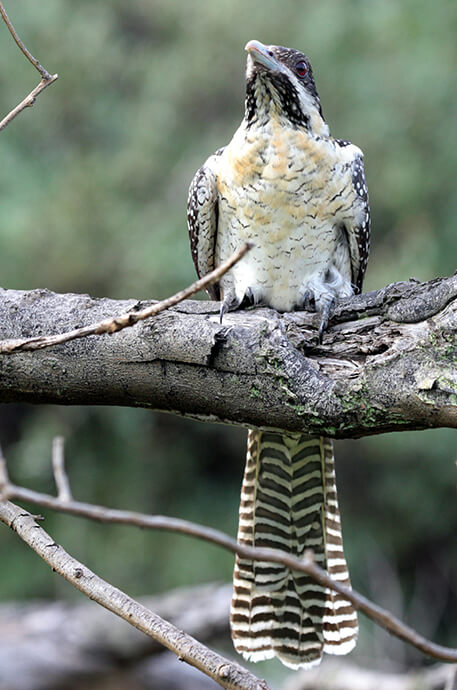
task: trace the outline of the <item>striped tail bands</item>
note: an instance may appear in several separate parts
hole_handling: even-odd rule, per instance
[[[281,549],[299,558],[309,549],[313,550],[315,562],[327,571],[332,578],[350,586],[349,576],[343,550],[340,520],[337,499],[332,441],[325,438],[311,438],[300,433],[264,432],[249,430],[246,468],[242,486],[238,540],[240,544]],[[351,604],[340,595],[314,582],[309,576],[275,563],[251,561],[237,556],[234,573],[234,591],[231,609],[231,628],[235,647],[247,660],[256,661],[277,657],[290,668],[309,667],[320,662],[323,653],[346,654],[355,647],[358,631],[356,613]]]

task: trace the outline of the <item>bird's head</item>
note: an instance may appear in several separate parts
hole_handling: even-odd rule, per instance
[[[246,118],[248,126],[254,123],[262,125],[271,117],[279,118],[283,124],[296,128],[305,128],[316,134],[328,135],[328,128],[323,118],[319,97],[316,88],[310,62],[304,54],[296,50],[274,45],[265,45],[255,39],[247,43],[245,48],[248,53],[246,72]]]

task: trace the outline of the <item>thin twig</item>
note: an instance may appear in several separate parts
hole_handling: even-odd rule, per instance
[[[30,62],[38,71],[42,78],[39,84],[12,110],[0,121],[0,132],[21,112],[26,108],[33,106],[38,95],[48,86],[58,79],[58,74],[50,74],[29,51],[19,37],[10,20],[5,10],[2,2],[0,2],[0,14],[14,40],[22,52]]]
[[[52,448],[52,462],[53,472],[59,501],[66,502],[73,500],[69,481],[65,468],[64,443],[64,438],[61,436],[57,436],[53,439]]]
[[[274,562],[285,566],[291,570],[302,572],[308,575],[321,585],[339,593],[352,603],[354,607],[392,634],[415,647],[429,656],[446,662],[457,663],[457,649],[449,648],[433,643],[402,622],[390,612],[378,606],[357,592],[332,579],[325,571],[315,564],[311,553],[305,554],[305,559],[301,560],[279,550],[266,548],[257,548],[239,544],[232,538],[223,532],[185,520],[163,516],[153,516],[130,511],[118,510],[76,501],[64,502],[52,496],[16,486],[7,481],[0,491],[0,498],[23,500],[39,506],[87,518],[101,522],[132,525],[144,528],[165,530],[189,535],[217,545],[250,560]],[[1,466],[6,461],[0,457],[0,476],[2,476]]]
[[[179,292],[142,310],[136,311],[130,311],[113,318],[109,318],[94,324],[56,335],[42,336],[25,339],[14,339],[0,341],[0,354],[10,354],[16,352],[42,349],[92,335],[112,334],[125,328],[130,327],[141,321],[154,316],[166,310],[216,282],[242,258],[253,245],[245,242],[234,254],[212,271]]]
[[[26,108],[34,105],[37,96],[48,86],[58,79],[58,75],[56,74],[51,77],[50,81],[42,79],[40,83],[30,92],[26,98],[22,101],[0,121],[0,132],[21,112]]]
[[[0,13],[14,40],[22,52],[31,63],[39,72],[43,80],[48,82],[57,78],[57,75],[51,75],[30,52],[22,42],[7,15],[2,2],[0,2]]]
[[[268,685],[234,662],[219,655],[157,615],[123,592],[102,579],[70,555],[47,534],[28,512],[12,503],[5,501],[0,503],[0,521],[13,529],[51,568],[88,597],[103,606],[175,653],[181,661],[185,661],[215,680],[219,685],[230,690],[269,690]]]

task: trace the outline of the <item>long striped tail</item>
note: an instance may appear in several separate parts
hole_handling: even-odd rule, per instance
[[[300,558],[307,549],[312,549],[317,564],[326,569],[332,578],[350,586],[349,576],[343,550],[340,519],[337,500],[332,441],[325,438],[311,438],[300,433],[262,432],[250,430],[248,438],[247,463],[242,486],[238,540],[241,544],[281,549]],[[346,654],[354,648],[358,634],[357,615],[351,604],[339,594],[316,583],[308,576],[275,563],[257,562],[237,557],[234,572],[234,591],[231,609],[232,638],[236,649],[248,660],[255,661],[277,657],[290,668],[309,667],[319,663],[323,653]]]

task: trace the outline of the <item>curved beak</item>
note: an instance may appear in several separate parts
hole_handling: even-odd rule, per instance
[[[280,65],[274,56],[273,52],[266,46],[259,41],[255,40],[251,40],[246,44],[245,49],[248,53],[254,62],[264,67],[269,70],[274,71],[280,69]]]

